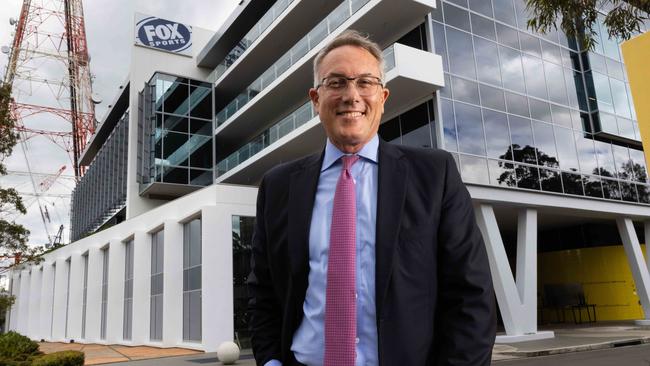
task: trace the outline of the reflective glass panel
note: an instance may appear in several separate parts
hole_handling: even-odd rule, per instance
[[[467,11],[459,8],[448,3],[444,2],[443,4],[442,2],[445,21],[446,24],[462,29],[470,33],[470,24],[469,15]]]
[[[521,92],[525,92],[523,71],[522,66],[520,52],[511,49],[503,46],[499,46],[500,62],[504,87],[510,89]]]
[[[526,83],[527,90],[530,95],[543,99],[548,99],[546,85],[546,81],[543,73],[539,71],[544,69],[541,59],[527,55],[522,55],[523,64]]]
[[[478,37],[474,37],[474,44],[476,51],[476,61],[478,68],[478,80],[500,86],[501,84],[501,76],[497,47],[496,43],[491,42]]]
[[[603,192],[600,178],[592,176],[582,175],[584,191],[586,196],[599,198],[603,198]]]
[[[490,180],[490,184],[497,185],[512,187],[516,187],[516,178],[514,170],[514,164],[498,160],[494,160],[488,159],[488,165]]]
[[[493,21],[484,17],[475,14],[471,14],[471,22],[473,34],[481,36],[487,38],[491,40],[496,41],[495,25]]]
[[[535,143],[539,165],[555,168],[559,167],[552,125],[541,122],[533,121],[533,126]]]
[[[484,107],[491,108],[499,110],[504,111],[506,110],[505,105],[505,99],[503,90],[482,84],[480,84],[479,88],[481,100],[481,105]]]
[[[452,73],[467,77],[472,79],[476,79],[476,71],[474,63],[474,56],[471,36],[467,33],[462,32],[451,28],[446,27],[447,34],[450,69]]]
[[[510,127],[513,154],[514,160],[533,164],[537,163],[536,155],[534,147],[532,131],[530,120],[528,119],[510,115],[508,116]]]
[[[545,169],[539,169],[540,175],[540,182],[542,191],[554,192],[563,193],[562,186],[560,175],[560,172],[555,170]]]
[[[474,104],[479,106],[479,94],[478,87],[477,83],[452,76],[451,80],[454,99]]]
[[[597,158],[593,139],[592,139],[591,135],[585,135],[584,133],[574,132],[579,161],[580,166],[582,173],[593,174],[598,174]]]
[[[563,170],[579,171],[579,167],[575,144],[573,132],[572,130],[559,127],[556,126],[554,130],[557,143],[558,154],[560,166]]]
[[[461,173],[462,181],[468,183],[485,184],[489,184],[489,176],[487,166],[487,162],[485,158],[471,156],[460,154]]]
[[[455,108],[457,128],[459,147],[459,151],[477,155],[485,155],[485,147],[483,127],[481,117],[480,108],[462,103],[454,103]]]
[[[511,144],[509,136],[509,132],[507,118],[504,113],[483,109],[483,115],[486,131],[489,131],[486,135],[487,153],[489,157],[505,159],[511,159],[509,152]]]

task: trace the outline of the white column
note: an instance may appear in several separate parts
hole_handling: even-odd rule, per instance
[[[11,294],[17,299],[19,294],[20,288],[20,282],[19,271],[11,270],[9,274],[10,280],[10,284]],[[7,330],[16,330],[17,324],[18,313],[19,313],[18,307],[14,301],[14,305],[10,307],[7,313],[6,319],[8,319],[8,323]]]
[[[497,336],[497,342],[518,342],[536,339],[553,338],[554,332],[537,332],[537,299],[536,295],[537,285],[536,281],[537,275],[537,211],[530,208],[521,209],[518,215],[516,283],[511,270],[492,206],[485,204],[479,204],[475,209],[477,223],[485,241],[493,283],[500,310],[506,331],[506,336]]]
[[[67,338],[70,339],[79,340],[81,337],[82,314],[83,292],[84,268],[83,258],[80,252],[74,252],[70,258],[70,274],[69,289],[67,331]]]
[[[132,339],[133,344],[142,344],[149,341],[150,317],[150,292],[151,264],[151,236],[145,232],[139,231],[135,233],[133,245],[134,261],[133,296]]]
[[[232,341],[234,329],[233,316],[234,311],[233,307],[232,232],[232,215],[230,211],[221,206],[202,208],[202,326],[202,341],[205,352],[215,352],[218,346],[225,341]]]
[[[42,267],[32,266],[31,271],[29,303],[28,328],[28,336],[33,339],[39,340],[43,338],[42,333],[40,330],[40,315],[41,295]]]
[[[640,300],[644,315],[644,320],[637,320],[637,323],[644,325],[650,325],[650,275],[648,271],[648,267],[644,259],[636,233],[631,218],[617,218],[616,222],[623,244],[633,277],[637,294]]]
[[[20,283],[20,291],[19,295],[17,299],[19,310],[19,315],[17,321],[17,328],[18,332],[22,334],[26,334],[28,329],[29,309],[30,283],[30,275],[29,270],[24,269],[21,270]]]
[[[125,245],[121,240],[115,239],[110,241],[109,250],[108,294],[106,332],[106,340],[109,344],[114,343],[121,343],[123,339],[123,329],[124,297]]]
[[[650,221],[646,221],[644,224],[644,240],[646,252],[646,258],[645,256],[646,261],[646,265],[650,270]]]
[[[87,294],[86,317],[85,343],[96,343],[100,342],[101,317],[102,278],[103,270],[103,251],[98,247],[91,247],[88,251],[88,279]]]
[[[52,320],[54,286],[54,269],[53,262],[42,262],[42,269],[41,292],[40,321],[41,338],[49,341],[51,340]]]
[[[65,335],[66,309],[66,302],[67,280],[68,267],[65,258],[56,258],[53,304],[52,333],[51,337],[53,341],[64,341]]]
[[[163,347],[175,346],[182,342],[183,326],[182,312],[183,300],[183,225],[173,220],[167,220],[164,224],[164,255],[163,304]]]

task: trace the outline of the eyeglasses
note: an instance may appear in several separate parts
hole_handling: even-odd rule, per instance
[[[360,76],[356,77],[334,76],[323,78],[320,84],[318,84],[316,88],[322,87],[331,92],[336,93],[340,93],[346,90],[350,82],[352,82],[356,88],[357,92],[362,96],[369,96],[373,95],[378,91],[379,87],[383,87],[383,83],[380,78],[373,76]]]

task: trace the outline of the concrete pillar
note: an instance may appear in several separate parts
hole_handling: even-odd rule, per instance
[[[164,224],[164,261],[163,298],[163,346],[167,347],[174,346],[182,343],[183,325],[182,313],[183,305],[183,225],[174,220],[166,220]]]
[[[479,204],[475,209],[477,223],[485,241],[495,292],[507,335],[497,337],[497,342],[503,343],[510,342],[518,342],[555,337],[553,332],[538,332],[537,326],[537,211],[531,208],[520,209],[518,216],[516,282],[509,265],[505,249],[492,206],[487,204]]]
[[[52,334],[51,336],[53,341],[65,341],[65,336],[66,310],[67,284],[68,266],[66,262],[66,258],[56,258],[53,304]]]
[[[86,315],[85,343],[97,343],[101,342],[100,338],[101,318],[102,277],[103,269],[103,259],[104,251],[99,247],[91,247],[88,251],[88,283],[87,292]]]
[[[28,321],[28,336],[33,339],[40,340],[42,337],[40,327],[40,317],[41,295],[42,267],[40,266],[32,266],[31,270],[29,303],[28,306],[29,310]]]
[[[18,299],[19,289],[20,286],[19,271],[11,270],[9,274],[10,281],[9,286],[11,295]],[[7,311],[6,319],[7,325],[7,330],[16,330],[18,313],[18,309],[14,301],[14,305]]]
[[[121,343],[123,338],[123,325],[124,295],[125,245],[123,241],[118,239],[112,239],[109,245],[109,271],[107,315],[106,341],[110,344]]]
[[[202,298],[202,341],[205,352],[215,352],[218,346],[225,341],[232,341],[234,332],[233,310],[232,243],[232,213],[227,209],[221,206],[210,206],[202,209]]]
[[[18,317],[17,322],[17,328],[18,332],[22,334],[26,334],[28,330],[29,314],[29,306],[30,286],[31,278],[29,270],[24,269],[20,271],[20,290],[19,294],[16,299],[16,304],[13,305],[19,309]]]
[[[55,267],[53,262],[47,262],[42,263],[41,297],[40,316],[40,322],[41,338],[50,341],[52,333],[52,319],[53,304]]]
[[[623,217],[616,220],[619,233],[620,233],[624,248],[628,260],[635,284],[637,294],[640,300],[644,315],[644,320],[637,320],[637,323],[643,325],[650,325],[650,275],[648,271],[648,267],[642,253],[638,238],[636,234],[632,220],[628,218]]]
[[[145,232],[139,231],[134,234],[133,251],[134,255],[133,292],[133,314],[132,343],[140,345],[149,341],[150,318],[150,292],[151,270],[151,235]]]

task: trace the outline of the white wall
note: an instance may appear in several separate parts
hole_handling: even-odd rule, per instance
[[[10,328],[37,340],[66,341],[73,339],[79,343],[110,343],[134,345],[147,344],[168,347],[186,347],[214,352],[220,343],[233,338],[232,259],[232,215],[254,216],[257,189],[243,186],[227,185],[213,185],[163,205],[120,224],[46,254],[42,263],[32,267],[25,265],[15,269],[11,275],[19,288],[17,306],[12,307]],[[183,222],[197,216],[202,216],[202,336],[202,343],[182,343],[182,314]],[[149,342],[151,232],[164,229],[164,249],[163,342]],[[125,252],[124,240],[134,238],[134,292],[132,341],[123,341],[124,277]],[[109,287],[106,341],[100,341],[102,261],[101,247],[109,246]],[[83,284],[83,256],[86,252],[89,257],[85,339],[81,339]],[[69,267],[71,271],[70,302],[66,310],[67,273]],[[66,311],[68,316],[68,338],[65,337]],[[31,302],[40,298],[38,307]]]

